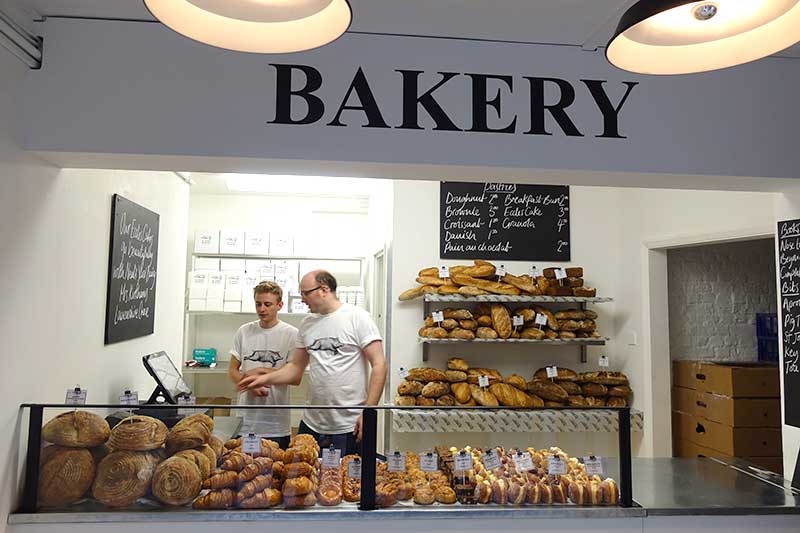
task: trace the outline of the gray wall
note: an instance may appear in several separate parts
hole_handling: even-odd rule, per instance
[[[776,312],[776,298],[774,241],[770,239],[750,241],[676,249],[668,251],[669,320],[671,358],[675,360],[684,359],[697,359],[743,361],[757,361],[755,313],[760,312]]]

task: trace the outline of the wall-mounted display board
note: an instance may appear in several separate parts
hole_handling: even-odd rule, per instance
[[[570,235],[569,186],[529,185],[506,183],[488,183],[442,182],[440,192],[440,258],[447,259],[538,260],[559,261],[570,261]]]
[[[783,359],[783,379],[785,410],[785,424],[800,428],[800,219],[778,222],[779,269]]]
[[[156,289],[159,222],[159,215],[115,193],[112,202],[112,210],[110,240],[105,333],[105,345],[154,333],[154,324]]]

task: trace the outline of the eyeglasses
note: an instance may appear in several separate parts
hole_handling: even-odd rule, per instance
[[[320,285],[311,289],[305,290],[300,290],[300,294],[305,297],[317,290],[322,288],[324,286]]]

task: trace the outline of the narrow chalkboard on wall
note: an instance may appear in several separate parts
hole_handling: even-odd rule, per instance
[[[154,332],[159,224],[159,215],[115,193],[112,202],[105,335],[105,345],[151,334]]]
[[[571,257],[570,242],[569,186],[529,185],[506,183],[488,183],[442,182],[440,189],[440,257],[444,259],[468,259],[569,261]]]
[[[800,219],[778,222],[779,274],[780,290],[783,374],[785,424],[800,428]]]

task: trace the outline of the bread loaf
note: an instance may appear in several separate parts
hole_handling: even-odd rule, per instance
[[[110,432],[109,445],[115,450],[142,451],[152,450],[160,447],[165,443],[168,432],[166,425],[161,420],[146,416],[133,415],[124,419],[115,426]]]
[[[465,286],[473,286],[495,294],[508,295],[517,295],[521,294],[521,290],[509,284],[490,281],[461,274],[451,274],[452,281],[458,285]]]
[[[450,384],[447,382],[428,382],[423,388],[421,395],[428,398],[436,398],[450,392]]]
[[[217,462],[218,463],[224,451],[224,446],[223,442],[219,438],[212,434],[209,439],[208,445],[212,448],[215,454],[216,454]]]
[[[477,278],[490,278],[496,275],[496,268],[491,262],[475,260],[475,265],[461,269],[457,269],[457,273],[460,274]]]
[[[459,321],[458,325],[463,329],[469,330],[473,331],[477,329],[478,325],[477,321],[473,319],[469,319],[471,320],[463,320]]]
[[[479,296],[491,294],[490,292],[473,286],[466,285],[458,287],[458,293],[464,296]]]
[[[490,315],[479,315],[476,320],[478,324],[479,327],[490,327],[492,326],[492,322],[491,317]]]
[[[419,270],[418,277],[438,277],[439,275],[439,268],[437,267],[430,267]]]
[[[469,330],[460,328],[456,328],[449,332],[448,337],[453,339],[468,340],[474,340],[475,336],[475,333]]]
[[[588,396],[603,397],[608,394],[608,389],[604,385],[597,383],[590,383],[592,382],[583,384],[581,388],[583,395]]]
[[[421,396],[417,396],[415,401],[417,406],[430,407],[435,405],[435,400],[434,398],[430,398],[420,395]]]
[[[567,401],[569,395],[567,393],[564,389],[557,384],[549,380],[539,380],[535,379],[528,383],[526,388],[528,392],[535,394],[545,400],[561,402]]]
[[[558,381],[578,381],[578,374],[573,370],[569,368],[563,367],[556,367],[557,375],[554,379]],[[533,380],[545,380],[549,379],[547,376],[547,368],[540,368],[536,370],[533,376]]]
[[[407,301],[418,298],[418,297],[422,296],[423,292],[423,286],[418,286],[407,290],[401,293],[398,298],[401,301]]]
[[[546,335],[545,331],[541,329],[534,327],[524,328],[520,333],[520,337],[524,339],[541,340],[545,339]]]
[[[212,463],[206,455],[196,450],[182,450],[174,455],[173,457],[180,457],[193,463],[198,469],[202,480],[203,480],[209,477],[212,470]]]
[[[566,281],[566,285],[571,288],[583,287],[584,283],[584,279],[579,277],[568,277]]]
[[[609,407],[627,407],[627,399],[623,397],[612,397],[607,398],[606,405]]]
[[[559,323],[559,331],[569,331],[573,332],[580,329],[580,322],[575,320],[560,320]]]
[[[463,371],[467,371],[469,368],[469,364],[463,359],[454,357],[447,360],[447,369],[452,370]]]
[[[596,288],[582,287],[577,287],[572,289],[572,294],[577,297],[596,297]]]
[[[69,448],[58,446],[46,447],[47,453],[42,453],[42,463],[39,476],[39,487],[38,491],[39,503],[46,507],[65,506],[76,502],[81,499],[91,486],[95,476],[96,468],[92,454],[88,449],[78,448]]]
[[[438,294],[438,291],[439,287],[435,285],[424,285],[420,288],[423,294]]]
[[[578,407],[588,406],[586,400],[582,395],[569,395],[567,402],[569,406]]]
[[[93,497],[100,502],[111,507],[124,507],[133,503],[139,498],[144,496],[150,487],[151,480],[159,460],[158,455],[147,452],[121,451],[114,451],[104,458],[98,466],[96,476],[92,486]]]
[[[553,286],[551,285],[545,292],[546,295],[551,296],[573,296],[573,291],[580,289],[573,289],[569,287],[563,286]]]
[[[465,383],[452,383],[450,387],[453,394],[457,402],[462,403],[468,403],[471,397],[471,392],[469,384]]]
[[[447,381],[447,377],[443,371],[437,369],[424,367],[414,368],[410,369],[407,378],[409,380],[417,381],[425,383],[433,381],[438,381],[443,382]]]
[[[467,379],[467,373],[463,371],[457,370],[446,370],[445,372],[448,382],[452,383],[465,382]]]
[[[533,407],[533,400],[527,394],[512,386],[505,383],[495,383],[489,387],[489,391],[495,396],[500,404],[504,406],[517,407]]]
[[[564,380],[556,380],[559,386],[560,386],[570,395],[581,395],[582,391],[581,387],[578,383],[574,381]]]
[[[589,372],[581,374],[581,381],[588,383],[598,383],[604,385],[609,385],[613,386],[622,385],[628,385],[628,378],[623,373],[614,371],[599,371],[595,372]]]
[[[401,395],[396,397],[395,401],[395,405],[400,406],[412,406],[416,405],[416,396],[405,396]]]
[[[586,397],[585,399],[587,407],[602,407],[606,406],[606,401],[604,398],[592,397]]]
[[[566,340],[574,339],[578,337],[576,335],[574,332],[566,331],[560,331],[559,334],[559,339]]]
[[[419,331],[420,337],[433,338],[448,338],[449,332],[445,329],[441,327],[426,327]]]
[[[191,426],[203,426],[210,434],[214,431],[215,424],[213,419],[207,415],[202,413],[197,413],[187,416],[186,416],[176,423],[173,429]]]
[[[574,309],[570,309],[566,310],[560,311],[554,313],[555,318],[558,320],[582,320],[587,317],[584,312],[580,310]]]
[[[514,315],[522,316],[524,322],[533,322],[535,319],[536,313],[533,309],[527,308],[519,308],[514,311]]]
[[[415,396],[419,395],[422,391],[425,384],[420,382],[414,381],[403,381],[398,385],[397,392],[400,395],[404,395]]]
[[[427,285],[437,287],[443,285],[451,285],[454,283],[450,279],[428,276],[421,277],[417,277],[416,280],[418,284]]]
[[[152,480],[152,493],[158,500],[167,505],[180,506],[192,502],[198,495],[201,489],[201,475],[197,465],[181,457],[174,456],[160,463],[155,470]]]
[[[491,391],[484,390],[476,385],[470,385],[470,390],[472,398],[480,405],[485,406],[495,407],[499,406],[499,402],[495,395],[490,392]]]
[[[523,377],[516,374],[512,374],[504,379],[503,382],[517,388],[518,389],[524,391],[526,388],[526,382]]]
[[[477,327],[476,333],[476,337],[482,339],[497,339],[498,335],[496,331],[490,327],[482,327]],[[491,318],[487,317],[485,318],[489,318],[489,322],[491,325]]]
[[[534,310],[536,313],[545,315],[547,319],[547,326],[551,329],[555,331],[559,331],[559,323],[554,314],[549,310],[543,307],[539,306],[534,306]]]
[[[504,282],[532,295],[540,295],[541,292],[534,279],[527,275],[517,276],[508,273],[500,279]]]
[[[110,433],[109,425],[103,418],[96,414],[90,412],[77,410],[60,414],[46,423],[41,431],[43,439],[54,444],[67,447],[88,448],[99,446],[108,440]]]
[[[442,285],[438,287],[438,294],[447,295],[459,294],[460,287],[453,285]]]
[[[632,391],[630,387],[626,385],[619,385],[615,386],[610,386],[608,392],[609,396],[614,397],[626,398],[632,394]]]
[[[451,406],[455,405],[455,397],[449,394],[444,395],[440,396],[435,400],[435,405],[440,406]]]
[[[457,309],[447,308],[442,311],[443,315],[445,319],[465,320],[472,319],[473,317],[472,313],[467,309]]]
[[[210,432],[205,425],[199,424],[176,425],[169,432],[165,443],[167,451],[167,453],[171,455],[178,451],[200,447],[207,442],[210,437]]]
[[[493,328],[501,339],[506,339],[510,337],[512,330],[512,324],[508,310],[503,304],[493,304],[491,307],[491,313]]]

